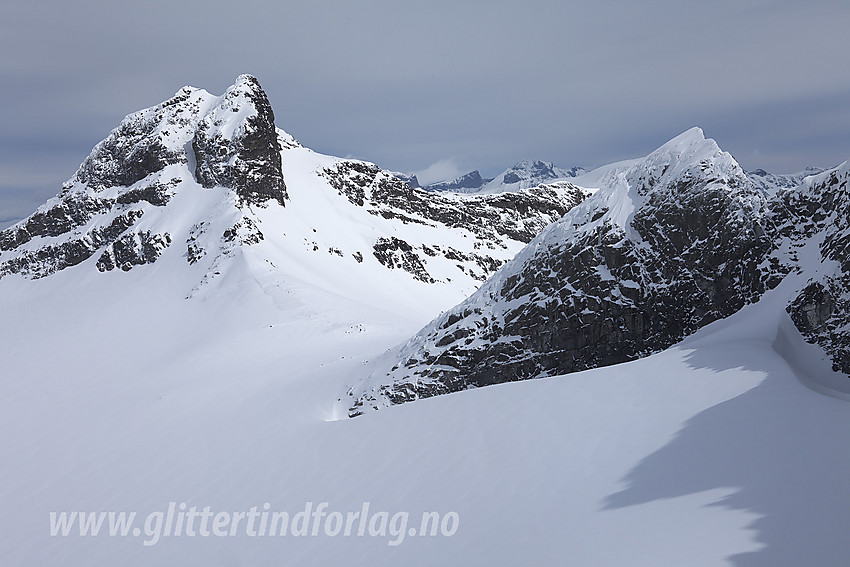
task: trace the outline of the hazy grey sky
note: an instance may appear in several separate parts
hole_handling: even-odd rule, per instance
[[[57,191],[88,153],[127,113],[162,102],[187,83],[220,94],[240,73],[255,73],[270,97],[279,125],[306,145],[324,153],[363,158],[398,171],[479,169],[492,175],[521,159],[543,159],[564,166],[593,166],[645,154],[687,128],[698,124],[746,167],[790,173],[807,165],[831,166],[850,158],[850,4],[845,0],[718,0],[700,3],[684,0],[475,1],[327,0],[146,2],[5,0],[0,25],[0,220],[25,215]]]

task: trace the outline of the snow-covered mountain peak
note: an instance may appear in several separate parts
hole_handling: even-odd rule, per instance
[[[566,373],[632,360],[669,347],[715,320],[729,316],[773,290],[798,330],[809,342],[819,344],[831,360],[833,370],[850,375],[850,263],[847,259],[850,248],[850,167],[846,164],[822,173],[802,177],[798,186],[770,191],[751,180],[732,157],[695,127],[669,141],[646,157],[605,166],[574,179],[577,185],[599,188],[595,193],[546,229],[464,302],[439,316],[405,344],[373,364],[372,373],[350,387],[347,400],[349,416],[384,406],[479,386]]]
[[[587,233],[605,225],[617,227],[637,243],[644,239],[633,225],[635,211],[642,208],[644,213],[654,208],[678,208],[685,202],[699,202],[710,199],[713,192],[719,191],[731,199],[729,206],[754,211],[762,209],[764,195],[754,189],[745,172],[730,154],[721,150],[714,140],[705,137],[701,128],[694,127],[673,138],[646,156],[601,167],[575,177],[574,182],[579,186],[598,190],[594,195],[557,223],[559,230],[550,230],[564,236],[570,231]]]
[[[705,137],[701,128],[694,127],[670,140],[631,167],[627,175],[630,181],[642,193],[686,186],[698,191],[708,185],[723,185],[733,190],[750,184],[743,169],[728,152],[724,152],[713,139]]]
[[[0,278],[14,274],[37,279],[74,267],[73,273],[96,278],[97,272],[145,272],[149,263],[167,267],[157,272],[177,281],[177,294],[207,297],[225,281],[229,287],[260,280],[270,296],[279,297],[281,282],[301,282],[305,289],[318,289],[384,309],[394,296],[403,310],[446,308],[463,298],[545,227],[583,199],[587,193],[576,187],[562,184],[494,195],[446,195],[418,189],[369,162],[324,156],[301,146],[293,137],[276,127],[269,100],[255,77],[243,75],[220,96],[192,87],[183,87],[170,100],[129,115],[92,152],[58,194],[18,224],[0,232]]]
[[[694,126],[669,140],[652,153],[661,153],[675,151],[683,152],[689,149],[696,149],[706,146],[713,150],[719,149],[716,143],[713,139],[706,138],[704,132],[700,127]]]
[[[288,144],[298,144],[283,132],[278,132],[274,124],[274,115],[265,93],[255,77],[242,74],[220,97],[201,89],[183,86],[170,100],[126,116],[118,127],[94,148],[73,177],[62,188],[67,192],[80,192],[83,188],[98,193],[111,188],[129,187],[171,165],[186,164],[199,183],[205,187],[221,186],[235,189],[240,198],[260,204],[273,198],[282,205],[286,197],[279,157],[282,138]]]

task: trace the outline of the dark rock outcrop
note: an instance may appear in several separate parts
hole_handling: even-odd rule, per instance
[[[428,273],[419,257],[414,253],[411,245],[403,240],[393,237],[388,238],[380,238],[375,244],[373,248],[373,253],[379,262],[388,268],[393,269],[397,268],[411,273],[415,279],[428,283],[434,283],[434,279]]]
[[[62,242],[48,244],[33,250],[27,250],[0,264],[0,277],[11,274],[21,274],[34,279],[50,275],[60,270],[79,264],[92,256],[102,247],[112,243],[144,214],[139,210],[131,210],[117,216],[107,224],[95,227],[80,236],[75,236]]]
[[[568,183],[543,185],[522,191],[482,195],[446,195],[415,188],[371,164],[354,161],[347,161],[324,170],[323,174],[335,188],[353,204],[366,207],[371,214],[410,223],[430,224],[436,221],[452,228],[464,228],[483,238],[489,238],[495,241],[505,237],[522,242],[528,242],[545,227],[586,198],[588,192]]]
[[[171,243],[171,238],[168,233],[160,234],[152,234],[149,230],[125,235],[111,243],[101,255],[97,262],[97,269],[102,272],[119,268],[123,271],[128,271],[135,266],[153,263]]]
[[[35,237],[55,237],[66,233],[85,224],[96,214],[109,211],[113,204],[113,200],[97,198],[87,194],[73,194],[54,205],[37,211],[20,224],[9,228],[0,232],[0,251],[7,251],[12,250],[28,242]]]
[[[192,141],[192,146],[196,159],[195,176],[201,185],[208,188],[218,185],[234,189],[245,202],[263,206],[269,199],[283,205],[288,197],[281,167],[281,148],[274,120],[274,114],[266,95],[255,78],[248,75],[241,75],[236,82],[223,96],[217,107],[200,121]],[[235,129],[228,119],[228,114],[248,114]]]

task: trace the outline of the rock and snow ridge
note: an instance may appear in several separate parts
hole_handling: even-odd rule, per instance
[[[129,115],[95,148],[59,193],[27,218],[0,233],[0,276],[44,277],[68,268],[127,271],[156,262],[164,255],[180,256],[193,281],[190,296],[224,275],[240,259],[252,272],[293,274],[286,266],[299,266],[299,276],[346,293],[345,279],[360,280],[364,289],[379,289],[381,285],[399,285],[410,291],[438,294],[435,288],[446,288],[452,303],[464,298],[541,230],[583,199],[588,193],[568,183],[490,195],[435,194],[419,189],[368,162],[323,156],[301,146],[293,137],[278,128],[268,99],[254,76],[242,75],[221,97],[187,86],[166,102]]]
[[[439,316],[405,344],[373,364],[372,373],[351,386],[343,400],[351,417],[375,408],[486,385],[568,373],[633,360],[667,348],[711,322],[732,315],[788,279],[786,309],[804,338],[821,346],[831,358],[834,370],[850,375],[850,263],[846,261],[850,239],[847,165],[803,180],[799,187],[768,190],[752,181],[735,160],[695,127],[668,142],[646,157],[601,168],[577,178],[576,183],[599,187],[597,192],[544,231],[467,300]]]
[[[573,167],[569,169],[563,169],[555,166],[551,163],[535,160],[525,160],[519,162],[510,168],[482,186],[479,191],[483,193],[492,193],[516,190],[533,187],[540,184],[566,179],[573,178],[585,171],[579,167]]]
[[[423,187],[429,191],[463,193],[501,193],[533,188],[542,184],[549,184],[554,182],[567,181],[586,172],[582,167],[574,167],[567,169],[559,168],[550,163],[537,160],[524,160],[517,163],[494,178],[483,178],[479,171],[475,170],[452,180],[429,184]],[[411,179],[416,180],[414,175]]]
[[[749,179],[757,186],[761,188],[767,193],[772,195],[781,189],[792,189],[799,186],[805,178],[822,173],[826,170],[818,167],[808,167],[804,170],[799,172],[788,174],[775,174],[767,172],[762,169],[758,169],[747,172]]]

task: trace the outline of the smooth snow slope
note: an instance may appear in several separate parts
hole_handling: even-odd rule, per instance
[[[393,297],[394,311],[383,311],[307,284],[253,285],[257,270],[233,267],[213,292],[187,302],[172,259],[163,259],[125,273],[69,270],[35,281],[0,279],[0,433],[1,556],[3,565],[492,565],[835,567],[850,557],[846,528],[850,525],[850,454],[847,450],[850,420],[847,403],[805,388],[773,346],[781,320],[766,299],[728,319],[712,324],[680,346],[640,361],[565,376],[503,385],[434,398],[351,419],[334,420],[332,398],[372,358],[412,333],[434,314],[417,314],[418,297]],[[175,537],[146,548],[137,537],[49,537],[49,511],[165,510],[171,501],[237,512],[269,502],[273,510],[300,511],[307,501],[329,501],[332,510],[358,510],[368,500],[373,510],[458,512],[461,525],[453,537],[409,537],[393,548],[386,537]],[[799,335],[783,338],[798,345]]]

